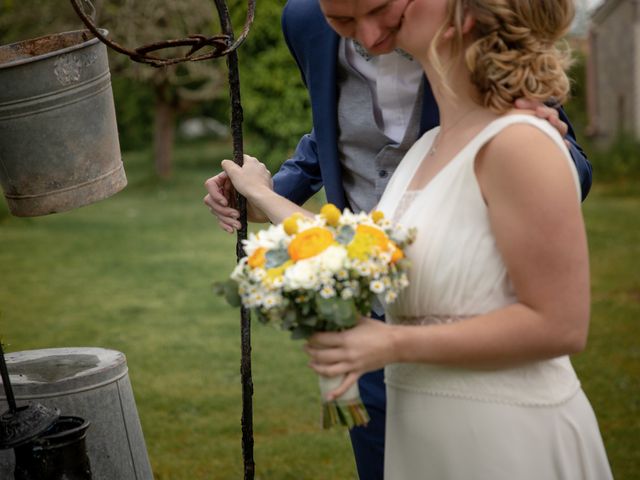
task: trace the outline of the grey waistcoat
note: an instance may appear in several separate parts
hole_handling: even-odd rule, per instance
[[[338,151],[342,169],[343,186],[349,205],[354,212],[364,211],[368,212],[376,206],[391,176],[402,158],[418,137],[423,93],[421,86],[408,128],[400,145],[389,138],[378,127],[374,118],[374,107],[372,93],[365,79],[345,62],[338,61]]]

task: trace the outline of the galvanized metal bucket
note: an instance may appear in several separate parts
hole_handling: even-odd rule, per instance
[[[108,197],[123,189],[127,182],[121,159],[106,47],[88,31],[72,31],[20,42],[0,47],[0,181],[11,213],[17,216],[36,216],[65,211],[95,202]]]
[[[86,446],[93,477],[98,480],[153,480],[153,474],[130,380],[125,355],[119,351],[89,347],[75,347],[20,351],[5,354],[10,379],[18,404],[37,403],[51,409],[57,408],[65,415],[75,415],[92,423],[86,439]],[[17,463],[11,450],[0,450],[0,480],[11,479]],[[0,382],[0,413],[7,410],[8,403],[2,392],[2,386]]]

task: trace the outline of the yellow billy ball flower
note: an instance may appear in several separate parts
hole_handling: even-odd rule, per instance
[[[287,218],[283,222],[283,227],[285,232],[289,235],[295,235],[298,231],[298,221],[302,216],[298,211]]]
[[[384,214],[383,212],[379,210],[376,210],[371,213],[371,217],[374,222],[377,223],[384,219]]]
[[[326,221],[328,225],[335,226],[337,225],[339,220],[341,216],[341,211],[334,205],[329,203],[324,205],[321,209],[320,213]]]
[[[290,258],[294,261],[310,258],[316,256],[334,243],[333,234],[325,228],[319,227],[313,227],[298,233],[289,245],[288,250]]]

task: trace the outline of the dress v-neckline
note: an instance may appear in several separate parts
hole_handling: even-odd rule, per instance
[[[464,152],[472,146],[475,142],[491,125],[502,117],[498,117],[500,118],[492,120],[483,127],[470,139],[465,143],[463,147],[459,150],[423,185],[410,188],[413,179],[419,169],[428,158],[429,150],[435,141],[439,132],[441,127],[437,127],[438,130],[434,129],[435,133],[428,149],[414,167],[409,179],[404,188],[404,192],[412,191],[413,192],[423,192],[446,170],[453,164],[457,162]]]
[[[391,199],[400,199],[410,192],[411,196],[411,202],[405,202],[401,216],[405,216],[415,205],[415,200],[427,191],[431,191],[432,184],[440,182],[448,170],[452,169],[460,163],[471,148],[475,147],[478,143],[482,143],[493,126],[502,122],[512,123],[509,119],[516,118],[515,123],[531,123],[535,121],[535,116],[528,114],[510,113],[492,120],[486,125],[472,138],[424,185],[414,189],[410,189],[411,181],[424,160],[429,146],[432,144],[427,141],[433,142],[440,128],[436,127],[426,132],[416,142],[410,151],[411,158],[406,157],[399,166],[391,180],[385,193],[378,206],[380,209],[391,208],[390,217],[397,216],[398,204]],[[400,178],[395,179],[396,175]]]

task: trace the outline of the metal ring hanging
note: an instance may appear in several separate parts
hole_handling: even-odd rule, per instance
[[[167,40],[144,45],[133,50],[129,49],[106,37],[99,29],[94,22],[95,8],[90,0],[84,0],[84,3],[89,4],[92,10],[91,15],[85,12],[80,0],[70,0],[73,8],[88,29],[102,42],[117,52],[127,55],[134,61],[151,65],[157,67],[171,65],[189,61],[200,61],[222,57],[237,49],[246,38],[255,16],[255,0],[248,0],[248,9],[243,29],[239,37],[234,41],[226,34],[210,36],[195,34],[182,39]],[[187,54],[181,57],[169,58],[163,58],[149,54],[163,49],[190,46],[191,48]],[[206,47],[212,47],[213,51],[194,56],[194,54]]]

